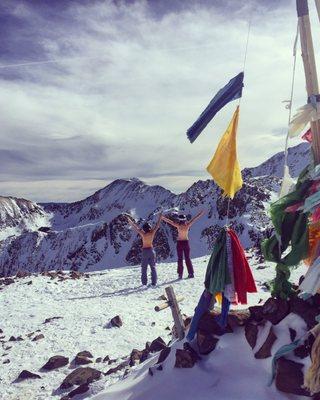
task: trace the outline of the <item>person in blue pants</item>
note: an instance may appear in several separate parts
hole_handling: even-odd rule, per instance
[[[191,323],[186,339],[189,341],[193,340],[197,331],[199,322],[202,317],[205,313],[209,311],[210,307],[214,305],[215,300],[210,292],[206,290],[204,290],[195,309],[195,312],[193,317]],[[227,324],[227,319],[230,306],[230,302],[223,294],[222,301],[222,307],[220,315],[216,317],[216,321],[221,328],[225,328]]]

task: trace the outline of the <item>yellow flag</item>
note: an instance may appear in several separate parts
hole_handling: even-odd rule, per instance
[[[224,192],[223,195],[233,198],[235,194],[242,186],[243,182],[239,163],[237,159],[236,137],[239,115],[239,105],[236,109],[228,127],[220,141],[217,149],[210,163],[207,168],[207,170],[212,176],[217,185],[222,188]]]

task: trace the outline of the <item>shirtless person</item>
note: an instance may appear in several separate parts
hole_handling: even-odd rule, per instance
[[[155,258],[155,252],[153,248],[153,241],[156,233],[159,228],[161,222],[162,214],[161,212],[159,218],[153,230],[149,223],[144,223],[141,230],[139,227],[130,216],[127,215],[128,222],[133,228],[141,237],[143,245],[142,246],[141,276],[142,285],[147,285],[147,270],[149,264],[151,268],[151,278],[152,286],[155,286],[157,283],[157,274],[155,266],[156,265]]]
[[[183,273],[183,255],[184,253],[185,262],[187,267],[188,273],[188,278],[194,278],[194,272],[192,264],[190,257],[190,249],[188,236],[189,230],[192,225],[196,221],[202,216],[204,215],[204,211],[202,211],[199,213],[188,222],[185,214],[181,214],[177,217],[179,222],[175,222],[163,216],[162,217],[163,220],[173,226],[178,230],[177,247],[178,263],[178,267],[177,271],[178,273],[179,279],[182,279]]]

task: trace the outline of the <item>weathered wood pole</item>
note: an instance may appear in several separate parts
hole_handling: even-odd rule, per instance
[[[306,88],[308,96],[314,95],[318,96],[317,100],[320,101],[318,81],[316,67],[312,37],[310,21],[309,17],[308,0],[296,0],[296,5],[298,18],[302,55],[306,81]],[[311,128],[313,140],[312,146],[315,164],[320,164],[320,120],[316,121],[311,121]]]
[[[157,312],[158,312],[165,309],[169,307],[170,305],[169,301],[165,301],[165,302],[159,305],[155,306],[154,310]],[[177,303],[178,303],[184,300],[184,297],[182,296],[178,296],[177,298],[176,296]]]
[[[173,317],[176,330],[179,341],[183,339],[185,334],[184,329],[184,324],[183,320],[178,304],[172,285],[165,288],[165,289],[170,307],[172,312]]]

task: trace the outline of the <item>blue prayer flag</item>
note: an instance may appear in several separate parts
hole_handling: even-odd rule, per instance
[[[221,89],[218,92],[210,102],[209,104],[192,126],[187,130],[187,136],[192,144],[200,134],[216,114],[227,104],[231,101],[240,98],[242,95],[243,81],[244,77],[244,73],[242,72],[233,78]]]

